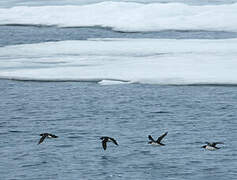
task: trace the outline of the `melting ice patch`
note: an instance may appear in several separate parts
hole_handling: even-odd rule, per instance
[[[236,74],[237,64],[237,39],[213,40],[180,40],[158,39],[93,39],[85,41],[67,41],[20,45],[0,47],[0,78],[5,79],[25,80],[46,81],[88,81],[99,82],[104,85],[117,83],[140,83],[163,84],[237,84],[237,78]]]
[[[113,85],[124,84],[128,84],[132,83],[128,81],[114,80],[102,80],[98,82],[99,84],[104,85]]]
[[[28,25],[45,25],[49,26],[52,25],[64,27],[91,27],[96,26],[112,28],[114,30],[128,32],[174,30],[197,30],[220,31],[232,31],[237,32],[237,23],[236,19],[237,15],[237,3],[234,4],[218,5],[194,6],[180,3],[155,3],[147,4],[123,2],[104,2],[100,3],[86,5],[56,6],[48,6],[30,7],[24,6],[9,8],[4,8],[0,9],[0,24],[5,25],[9,24]]]

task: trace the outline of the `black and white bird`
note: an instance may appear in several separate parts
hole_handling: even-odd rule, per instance
[[[147,143],[154,145],[166,146],[164,145],[166,144],[161,143],[161,141],[168,133],[169,132],[165,132],[164,134],[160,136],[157,140],[154,140],[150,134],[148,137],[150,141]]]
[[[38,144],[41,144],[45,139],[46,138],[58,138],[58,136],[48,133],[43,133],[39,135],[42,136],[39,141]]]
[[[107,142],[112,142],[116,145],[118,146],[118,145],[117,141],[113,138],[105,136],[104,136],[100,138],[102,141],[102,146],[105,151],[107,147]]]
[[[208,144],[201,147],[211,151],[215,150],[220,149],[220,147],[216,147],[217,144],[225,144],[222,142],[213,142],[211,143],[207,142],[205,143]]]

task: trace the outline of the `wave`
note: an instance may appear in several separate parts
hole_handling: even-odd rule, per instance
[[[92,39],[90,40],[51,42],[35,44],[29,44],[0,47],[0,79],[7,79],[23,81],[58,82],[94,82],[103,85],[138,83],[150,84],[173,85],[237,85],[236,71],[237,63],[236,59],[237,55],[237,39],[207,40],[199,40],[145,39]]]
[[[10,8],[0,8],[0,25],[23,25],[46,26],[73,27],[96,27],[111,28],[116,31],[127,32],[144,32],[151,31],[174,30],[193,30],[216,31],[222,31],[237,32],[237,25],[236,21],[237,13],[237,3],[222,5],[214,5],[196,6],[179,3],[155,3],[147,4],[124,2],[104,2],[100,3],[86,5],[56,6],[44,6],[32,7],[22,6]]]

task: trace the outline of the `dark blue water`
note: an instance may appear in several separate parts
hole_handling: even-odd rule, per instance
[[[127,33],[114,31],[108,28],[93,27],[77,28],[62,28],[54,27],[38,26],[11,25],[7,26],[0,26],[0,46],[12,45],[19,44],[25,44],[45,42],[53,41],[74,40],[86,40],[90,38],[143,38],[180,39],[220,39],[237,38],[237,32],[213,31],[188,31],[190,30],[184,31],[171,30],[152,32],[139,32]]]
[[[236,179],[237,171],[237,123],[236,119],[237,113],[237,92],[235,86],[167,86],[135,84],[102,86],[96,83],[64,82],[60,83],[24,82],[1,80],[0,85],[0,167],[1,179],[6,180],[14,179],[23,180],[68,179],[72,180],[81,179],[154,179],[197,180],[202,179],[225,180]],[[149,133],[156,138],[166,131],[170,132],[162,141],[167,145],[163,147],[155,147],[147,144]],[[223,141],[225,145],[218,145],[223,148],[216,151],[207,151],[201,148],[205,141]],[[99,137],[104,135],[113,137],[118,141],[119,147],[108,143],[108,149],[103,151]],[[37,145],[41,132],[50,132],[58,135],[59,139],[47,139],[42,144]]]

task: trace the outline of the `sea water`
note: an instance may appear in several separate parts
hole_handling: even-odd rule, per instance
[[[236,1],[207,1],[203,2],[179,0],[175,1],[95,1],[46,1],[13,0],[0,2],[0,152],[1,156],[0,167],[1,180],[50,179],[172,179],[176,180],[187,179],[236,179],[237,158],[236,123],[237,95],[236,91],[237,45]],[[147,136],[151,135],[156,139],[167,130],[169,134],[163,139],[164,147],[154,147],[149,145]],[[102,148],[100,136],[112,136],[118,141],[119,146],[109,143],[106,152]],[[208,141],[222,141],[225,145],[218,145],[221,149],[211,152],[201,148]],[[38,146],[39,134],[45,132],[56,134],[60,138],[47,140]]]

